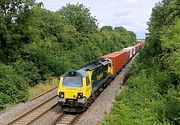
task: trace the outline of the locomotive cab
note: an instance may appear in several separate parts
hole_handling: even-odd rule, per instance
[[[70,71],[61,76],[59,86],[58,92],[59,100],[59,104],[63,107],[86,107],[87,105],[87,98],[89,98],[91,94],[92,85],[91,85],[88,73],[83,69],[79,69],[79,70]]]

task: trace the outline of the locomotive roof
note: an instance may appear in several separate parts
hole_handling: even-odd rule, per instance
[[[88,73],[83,69],[74,70],[76,69],[69,71],[64,74],[63,76],[66,77],[87,77],[88,75]]]
[[[109,63],[110,61],[111,63],[111,60],[107,58],[99,58],[95,60],[94,61],[89,63],[84,66],[83,66],[85,70],[92,70],[102,65],[105,65]]]
[[[63,74],[62,76],[67,77],[74,77],[72,76],[77,77],[87,77],[88,75],[87,70],[92,70],[102,65],[106,65],[107,64],[110,62],[111,62],[111,60],[107,58],[99,58],[81,67],[74,69]]]

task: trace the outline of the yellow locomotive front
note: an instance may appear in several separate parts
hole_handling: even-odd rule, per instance
[[[59,102],[60,106],[62,106],[63,110],[66,111],[79,111],[83,110],[87,107],[88,103],[87,101],[88,99],[91,95],[91,91],[92,87],[90,81],[88,72],[82,69],[78,69],[80,70],[76,70],[70,71],[61,76],[58,90]]]

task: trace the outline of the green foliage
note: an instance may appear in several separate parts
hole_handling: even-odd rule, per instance
[[[59,47],[59,44],[56,42],[52,42],[49,40],[45,41],[40,41],[37,43],[35,42],[31,44],[26,45],[23,50],[25,55],[26,55],[25,58],[30,60],[38,65],[37,67],[38,67],[40,71],[39,71],[43,80],[45,80],[52,76],[53,75],[59,75],[61,74],[69,68],[71,64],[67,57],[68,56],[64,56],[62,51]]]
[[[2,0],[0,3],[0,44],[1,42],[0,49],[2,57],[0,60],[4,62],[4,63],[8,63],[17,59],[19,54],[19,48],[24,44],[24,40],[22,43],[21,41],[21,37],[22,33],[20,32],[19,31],[19,26],[17,20],[19,15],[24,12],[27,11],[34,6],[35,6],[34,0],[30,0],[26,1],[22,0]]]
[[[112,31],[113,29],[113,27],[111,26],[103,26],[100,30],[102,31],[106,30],[107,31]]]
[[[66,50],[70,50],[75,48],[82,44],[82,41],[80,41],[81,37],[81,34],[80,33],[76,31],[75,27],[71,26],[72,25],[68,26],[68,24],[66,27],[65,25],[61,34],[61,41],[63,41],[62,46],[63,44],[63,46]]]
[[[180,79],[180,49],[180,20],[179,18],[173,26],[169,28],[170,27],[165,28],[163,32],[165,33],[161,36],[162,43],[161,44],[163,52],[163,54],[162,59],[161,57],[164,66],[169,72],[179,79]]]
[[[60,15],[62,15],[66,20],[66,21],[76,28],[78,32],[83,33],[84,35],[95,32],[96,31],[97,31],[96,19],[95,18],[91,16],[90,10],[87,8],[82,4],[67,4],[66,6],[59,10]]]
[[[174,88],[172,85],[172,87],[168,89],[166,97],[166,101],[165,99],[164,104],[163,110],[164,110],[165,117],[169,119],[169,121],[173,124],[180,124],[179,116],[180,110],[180,90],[179,92],[180,85],[178,85],[178,88]]]
[[[22,75],[26,81],[26,83],[27,83],[31,86],[32,86],[38,83],[38,82],[41,78],[40,74],[38,73],[40,72],[36,65],[34,64],[36,63],[25,61],[21,59],[22,60],[17,60],[13,65],[13,66],[16,71],[18,75]]]
[[[0,95],[0,110],[6,108],[6,104],[11,103],[9,104],[17,103],[26,99],[28,94],[27,93],[27,87],[28,87],[25,80],[22,76],[17,74],[17,73],[13,67],[8,65],[0,64]]]
[[[10,21],[8,22],[13,21],[13,18],[16,18],[19,13],[27,9],[35,4],[34,1],[35,0],[25,0],[27,1],[23,0],[1,0],[0,3],[0,18],[1,22],[3,20]]]
[[[132,45],[135,41],[136,40],[136,36],[135,35],[133,36],[131,32],[126,30],[126,29],[122,27],[120,28],[124,30],[117,29],[117,26],[115,29],[111,31],[109,30],[104,29],[100,31],[102,38],[98,39],[100,40],[99,43],[100,46],[99,46],[103,54],[107,54],[107,52],[111,52],[115,51],[120,50],[125,47]]]
[[[151,59],[151,70],[147,64],[145,64],[141,65],[141,67],[137,66],[137,61],[129,73],[133,74],[127,81],[127,86],[125,90],[119,95],[116,97],[116,101],[113,108],[112,113],[106,116],[102,123],[102,124],[106,125],[111,124],[120,125],[124,124],[129,125],[133,124],[138,125],[146,125],[144,124],[150,125],[155,124],[160,125],[179,124],[178,120],[180,109],[179,104],[180,102],[179,93],[178,89],[174,88],[173,86],[169,86],[170,83],[172,83],[170,76],[169,77],[168,72],[158,69],[158,65],[155,60]],[[164,88],[162,87],[167,86],[169,87]]]
[[[160,2],[153,8],[150,20],[151,21],[147,24],[149,25],[148,29],[150,33],[150,35],[147,40],[147,46],[145,46],[145,50],[144,52],[148,54],[145,54],[145,57],[150,56],[156,56],[161,53],[163,52],[161,44],[161,35],[163,35],[165,30],[163,32],[164,27],[171,27],[172,24],[174,24],[175,19],[180,17],[180,4],[179,0],[162,0],[164,1]]]

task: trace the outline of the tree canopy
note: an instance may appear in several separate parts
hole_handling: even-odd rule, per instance
[[[81,33],[86,34],[92,33],[97,31],[97,20],[93,17],[92,17],[89,9],[87,8],[82,4],[74,4],[76,5],[70,4],[68,4],[64,7],[63,7],[58,11],[63,17],[66,21],[76,28],[77,31]]]

